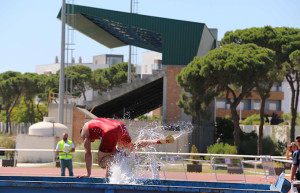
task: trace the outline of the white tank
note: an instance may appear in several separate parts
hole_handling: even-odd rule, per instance
[[[34,124],[29,127],[29,135],[48,136],[56,136],[60,138],[61,138],[62,134],[63,133],[68,131],[68,130],[67,126],[64,125],[59,123],[55,123],[53,117],[44,117],[43,122],[36,123]]]

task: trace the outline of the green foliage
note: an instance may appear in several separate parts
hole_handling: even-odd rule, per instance
[[[93,89],[97,90],[100,94],[104,91],[106,91],[116,86],[116,87],[120,87],[123,83],[127,82],[128,63],[127,62],[123,62],[112,66],[110,68],[102,69],[98,69],[92,72],[91,81],[90,79],[89,84]],[[131,74],[132,78],[136,77],[135,72],[135,68],[132,64],[131,69]]]
[[[160,119],[160,117],[158,116],[150,116],[142,115],[138,117],[137,116],[137,120],[142,121],[159,121]]]
[[[252,115],[241,121],[240,120],[240,124],[247,125],[259,125],[260,121],[260,115],[258,114],[254,114]],[[267,118],[264,118],[264,122],[265,124],[267,120],[265,119]]]
[[[285,27],[280,27],[274,28],[267,26],[261,28],[252,28],[227,32],[221,42],[221,45],[229,44],[231,43],[242,44],[253,43],[259,46],[265,47],[270,49],[276,52],[274,62],[276,65],[274,69],[270,71],[272,73],[267,73],[265,77],[272,79],[272,77],[282,81],[284,75],[288,82],[292,93],[298,93],[300,88],[293,85],[299,85],[300,81],[299,77],[300,75],[300,64],[299,60],[300,56],[300,29]],[[297,111],[297,102],[299,99],[292,94],[290,100],[295,102],[293,106],[291,106],[292,117],[291,126],[291,137],[290,141],[294,139],[295,126],[295,122]],[[269,81],[266,85],[265,78],[264,81],[257,81],[258,86],[257,87],[259,91],[261,97],[267,98],[269,93],[265,91],[270,87]],[[262,130],[262,127],[259,128]],[[261,142],[259,145],[261,146]]]
[[[84,163],[85,161],[85,153],[83,152],[74,152],[73,155],[73,159],[75,162],[79,162]],[[95,140],[95,142],[91,143],[91,150],[95,150],[98,151],[99,149],[99,145],[100,147],[101,141],[99,140]],[[98,155],[98,153],[96,152],[94,153],[92,153],[93,161],[93,163],[97,163]],[[83,143],[81,144],[77,146],[76,145],[76,150],[84,150],[84,145]]]
[[[89,87],[88,88],[88,83],[90,80],[92,75],[92,71],[91,68],[88,67],[83,65],[75,65],[77,66],[72,66],[65,68],[65,74],[67,78],[66,80],[68,81],[68,85],[71,85],[67,88],[67,92],[70,93],[71,93],[71,87],[72,89],[72,95],[75,96],[79,96],[77,97],[83,96],[84,100],[86,100],[85,92]],[[59,78],[60,71],[59,69],[56,73],[56,77]]]
[[[274,66],[274,62],[275,52],[271,50],[252,44],[244,44],[240,45],[236,44],[229,44],[223,46],[219,49],[212,50],[203,57],[199,58],[195,56],[194,60],[177,75],[177,82],[184,90],[188,95],[184,93],[180,96],[180,99],[177,104],[181,108],[183,108],[184,112],[195,117],[201,116],[203,119],[212,113],[206,112],[209,110],[209,106],[215,97],[225,93],[226,99],[230,106],[232,116],[235,123],[235,128],[234,144],[238,146],[240,145],[239,138],[239,126],[236,108],[242,99],[250,95],[250,91],[256,86],[256,82],[266,75]],[[237,88],[241,88],[240,92],[236,93]]]
[[[282,125],[288,125],[291,121],[292,116],[291,113],[284,113],[283,115],[283,119],[285,123],[281,124]],[[298,125],[299,127],[300,123],[300,115],[298,111],[296,119],[296,125]]]
[[[193,146],[192,144],[191,151],[190,153],[199,153],[197,148],[194,144]],[[200,160],[200,156],[198,155],[190,155],[190,159],[196,160]],[[196,161],[192,161],[194,165],[195,164],[199,164],[201,162]]]
[[[15,136],[11,136],[7,134],[3,134],[5,135],[0,135],[0,147],[3,147],[7,149],[14,149],[16,144],[16,138]],[[15,152],[13,151],[5,151],[6,160],[7,159],[14,159],[14,156]]]
[[[278,142],[277,142],[271,138],[269,137],[265,137],[267,138],[263,138],[262,144],[263,146],[263,150],[262,154],[265,155],[280,156],[281,154],[281,150],[277,148],[280,146],[278,146]]]
[[[234,143],[233,136],[234,126],[232,121],[230,117],[226,117],[221,119],[220,119],[216,121],[216,138],[218,141],[219,142],[227,143],[233,145]]]
[[[241,143],[239,151],[239,154],[246,155],[257,155],[257,141],[258,137],[255,131],[253,131],[249,133],[242,132],[241,139]]]
[[[265,47],[274,50],[276,53],[276,60],[278,64],[288,61],[289,55],[296,50],[300,50],[300,29],[295,28],[283,27],[279,27],[273,28],[269,26],[259,28],[255,27],[251,28],[233,31],[226,32],[223,39],[219,42],[223,45],[233,43],[242,44],[253,43],[259,46]]]
[[[22,123],[22,122],[26,123],[30,123],[31,121],[31,119],[28,112],[30,111],[30,105],[28,101],[24,101],[24,97],[22,97],[19,103],[13,110],[11,114],[11,122],[18,123]],[[36,105],[34,101],[33,105],[34,111],[34,123],[42,121],[44,116],[46,115],[48,111],[48,107],[45,105],[40,105],[38,110]],[[0,116],[0,122],[6,122],[6,116],[5,111],[1,111]],[[42,112],[42,117],[39,113],[39,110],[41,114]]]
[[[212,145],[211,144],[208,148],[207,146],[207,153],[214,154],[237,154],[237,148],[235,146],[227,144],[228,143],[223,144],[225,143],[217,143]],[[211,158],[208,156],[206,156],[205,159],[208,160]]]
[[[286,143],[283,143],[269,137],[265,137],[267,138],[263,138],[262,143],[263,148],[262,155],[266,155],[279,156],[284,154],[285,153]],[[257,155],[257,139],[258,139],[257,135],[254,131],[250,133],[246,133],[243,139],[241,139],[240,154],[247,155]]]
[[[12,111],[19,101],[22,93],[24,89],[24,78],[21,73],[17,72],[7,71],[8,72],[1,73],[0,76],[0,99],[2,106],[3,110],[4,108],[6,112],[6,119],[9,124],[10,121],[10,116]]]

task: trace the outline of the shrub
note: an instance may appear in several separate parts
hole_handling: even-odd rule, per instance
[[[240,124],[249,125],[258,125],[260,122],[260,115],[258,114],[254,114],[248,117],[244,120],[240,121]],[[266,123],[266,118],[264,118],[264,123]]]
[[[230,145],[226,143],[225,144],[223,143],[215,143],[217,144],[210,145],[207,149],[207,153],[216,154],[237,154],[237,148],[234,146]],[[206,156],[205,159],[208,160],[211,158],[208,156]]]
[[[257,139],[258,139],[257,135],[255,131],[251,131],[253,132],[247,133],[243,132],[240,139],[241,139],[240,147],[239,152],[240,154],[245,155],[256,155],[257,153]]]
[[[0,146],[2,146],[7,149],[14,149],[16,144],[16,138],[15,136],[11,136],[6,134],[5,135],[1,135],[0,138]],[[7,159],[14,159],[15,152],[13,151],[5,151],[6,160]]]
[[[265,138],[264,137],[262,142],[263,148],[263,154],[265,155],[280,156],[281,153],[279,147],[278,142],[274,141],[272,138],[268,137]]]
[[[192,153],[198,153],[197,147],[194,145],[192,145],[191,152]],[[192,155],[191,154],[190,159],[199,160],[200,160],[200,156],[198,155]],[[194,165],[195,164],[199,164],[199,162],[197,161],[192,161]]]
[[[276,141],[269,137],[265,137],[267,138],[263,138],[262,142],[263,148],[263,155],[268,155],[277,156],[281,155],[285,153],[286,143]],[[257,155],[257,138],[258,138],[255,132],[251,132],[246,135],[244,133],[244,137],[245,138],[241,139],[240,150],[240,154],[247,155]]]

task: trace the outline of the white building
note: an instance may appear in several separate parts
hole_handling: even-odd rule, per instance
[[[152,51],[142,52],[141,69],[141,75],[143,76],[145,74],[152,74],[152,70],[157,70],[162,68],[162,54],[157,52]]]
[[[77,63],[76,64],[75,59],[72,59],[72,65],[83,65],[91,68],[92,72],[93,71],[97,69],[102,69],[107,68],[118,63],[124,62],[123,61],[124,56],[122,55],[105,54],[103,55],[93,56],[93,62],[91,63],[83,63],[81,57],[79,57],[79,59]],[[39,74],[55,74],[57,70],[61,69],[60,68],[60,64],[58,60],[58,57],[55,58],[55,63],[53,64],[36,65],[36,73]],[[65,64],[67,68],[67,66],[69,64]]]

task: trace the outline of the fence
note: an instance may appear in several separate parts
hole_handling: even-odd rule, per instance
[[[29,128],[31,125],[31,123],[11,123],[11,127],[8,131],[8,133],[11,133],[15,135],[20,134],[28,134]],[[0,133],[5,133],[7,128],[7,127],[6,123],[2,122],[0,122]]]
[[[244,166],[245,172],[254,174],[255,175],[266,175],[262,166],[262,158],[266,157],[264,156],[246,155],[242,155],[220,154],[198,153],[184,153],[162,152],[142,152],[136,151],[138,152],[135,152],[137,156],[150,155],[154,155],[162,159],[169,160],[171,160],[172,157],[177,156],[182,157],[184,160],[184,164],[186,164],[190,162],[191,161],[187,158],[192,155],[204,157],[210,157],[209,161],[207,160],[205,164],[201,163],[203,165],[207,167],[207,172],[212,173],[213,173],[212,167],[213,167],[212,161],[214,157],[222,157],[227,158],[225,157],[237,158],[241,158],[244,165]],[[52,153],[56,150],[52,149],[0,149],[0,151],[30,152],[47,152]],[[280,162],[284,163],[291,164],[291,161],[287,160],[286,160],[285,156],[268,156],[274,161]],[[74,152],[84,153],[84,150],[77,150]],[[182,161],[179,162],[175,164],[180,164],[180,167],[182,167]],[[94,150],[92,152],[96,153],[99,151]],[[17,156],[15,156],[15,159],[17,159]],[[205,160],[201,160],[199,161],[203,161]],[[247,166],[245,166],[246,163]],[[93,164],[96,165],[98,164]]]

